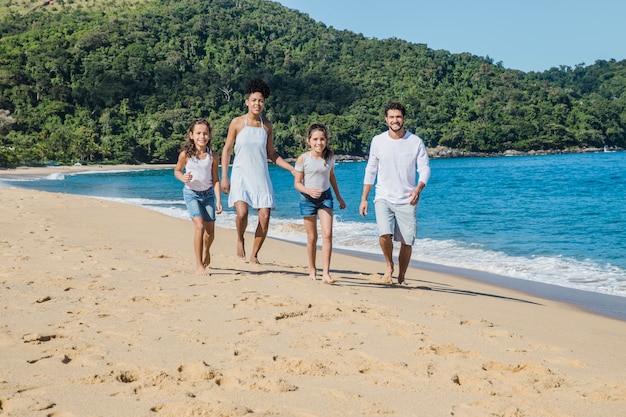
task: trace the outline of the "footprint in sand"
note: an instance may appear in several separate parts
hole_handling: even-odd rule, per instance
[[[251,409],[230,404],[222,404],[224,400],[220,400],[213,403],[202,402],[194,401],[169,403],[152,407],[151,411],[158,414],[159,417],[177,417],[186,415],[193,416],[243,416],[254,413]]]

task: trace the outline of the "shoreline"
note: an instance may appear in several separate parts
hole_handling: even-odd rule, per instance
[[[597,148],[593,147],[585,148],[523,151],[511,150],[490,153],[484,152],[466,151],[438,146],[439,147],[427,149],[430,159],[453,159],[479,157],[479,158],[486,157],[537,156],[575,154],[612,152],[622,152],[625,150],[619,147],[605,148]],[[19,166],[12,168],[4,168],[0,167],[0,176],[25,175],[40,175],[44,173],[97,171],[126,170],[159,169],[173,168],[176,164],[161,163],[157,164],[139,163],[141,164],[115,164],[111,165],[105,164],[51,165],[43,166]],[[357,156],[345,154],[336,154],[335,157],[338,162],[360,162],[368,160],[366,156]],[[295,162],[296,157],[286,157],[285,160],[291,163]],[[272,163],[269,159],[267,163]]]
[[[66,165],[39,167],[29,167],[25,166],[9,169],[0,169],[0,178],[18,179],[21,177],[33,177],[61,173],[61,174],[87,172],[132,171],[166,169],[174,168],[176,164],[139,164],[137,165],[123,164],[117,165],[74,165],[70,166]]]
[[[412,259],[410,266],[419,270],[444,273],[457,276],[461,278],[489,284],[502,288],[519,291],[526,294],[548,300],[566,303],[588,312],[610,318],[626,321],[626,297],[619,296],[572,288],[546,283],[499,275],[483,271],[430,263]],[[0,170],[0,179],[5,178],[36,177],[59,173],[63,174],[85,172],[135,171],[142,170],[173,169],[175,165],[171,164],[143,164],[139,165],[87,165],[67,166],[23,167],[13,170]],[[333,253],[342,253],[357,258],[385,262],[381,254],[361,252],[348,249],[341,249],[335,248]],[[296,245],[303,246],[302,242],[293,242],[286,239],[271,237],[273,239]],[[232,231],[223,227],[219,229]]]
[[[134,206],[82,196],[0,187],[0,254],[0,321],[1,371],[0,402],[6,415],[51,416],[157,415],[164,417],[184,415],[244,415],[304,417],[314,415],[344,416],[415,415],[451,415],[469,417],[517,415],[587,417],[618,415],[626,408],[626,377],[618,364],[626,362],[626,322],[583,311],[579,307],[447,273],[409,267],[406,285],[388,285],[381,282],[382,262],[334,252],[331,266],[337,286],[309,280],[306,251],[302,246],[269,237],[263,244],[260,267],[243,262],[235,256],[235,231],[218,228],[211,253],[211,277],[194,275],[191,222]]]
[[[418,270],[454,275],[460,278],[483,283],[510,290],[518,291],[525,294],[547,300],[565,303],[589,313],[626,322],[626,297],[583,290],[534,281],[500,275],[478,270],[436,264],[412,259],[409,266]],[[341,253],[358,258],[374,260],[384,263],[384,257],[380,254],[373,254],[344,249],[334,248],[333,252]],[[289,242],[303,246],[304,244],[296,242]],[[428,290],[427,285],[423,289]]]

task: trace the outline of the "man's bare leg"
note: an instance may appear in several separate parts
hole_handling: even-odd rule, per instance
[[[405,283],[405,275],[409,265],[412,253],[412,246],[405,244],[401,244],[399,255],[399,268],[398,283],[401,284]]]
[[[392,275],[394,271],[393,254],[393,243],[391,234],[379,236],[379,243],[383,253],[385,259],[386,265],[386,271],[383,277],[383,281],[391,283]]]

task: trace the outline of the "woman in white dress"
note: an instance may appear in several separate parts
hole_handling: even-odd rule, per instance
[[[237,257],[246,260],[245,242],[244,237],[248,222],[248,212],[250,207],[258,210],[258,221],[249,262],[258,264],[258,253],[267,235],[271,210],[275,208],[274,194],[268,168],[268,158],[280,167],[293,173],[295,168],[276,153],[273,141],[272,124],[261,115],[266,100],[270,93],[270,88],[263,80],[256,78],[248,83],[244,91],[246,95],[245,103],[248,109],[246,114],[234,118],[230,124],[221,159],[222,169],[221,190],[228,195],[228,205],[236,209]],[[228,170],[233,149],[235,154],[229,181]]]

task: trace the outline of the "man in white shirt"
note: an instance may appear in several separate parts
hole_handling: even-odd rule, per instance
[[[406,283],[405,276],[410,261],[417,228],[416,210],[420,195],[430,177],[430,168],[427,150],[421,138],[405,129],[406,108],[400,103],[392,102],[385,107],[385,120],[389,130],[374,137],[371,142],[369,157],[365,173],[361,203],[359,209],[361,216],[366,217],[368,210],[368,196],[376,181],[374,202],[376,218],[379,231],[379,241],[386,263],[386,271],[383,277],[384,282],[391,283],[394,271],[393,252],[393,240],[400,241],[398,284]]]

